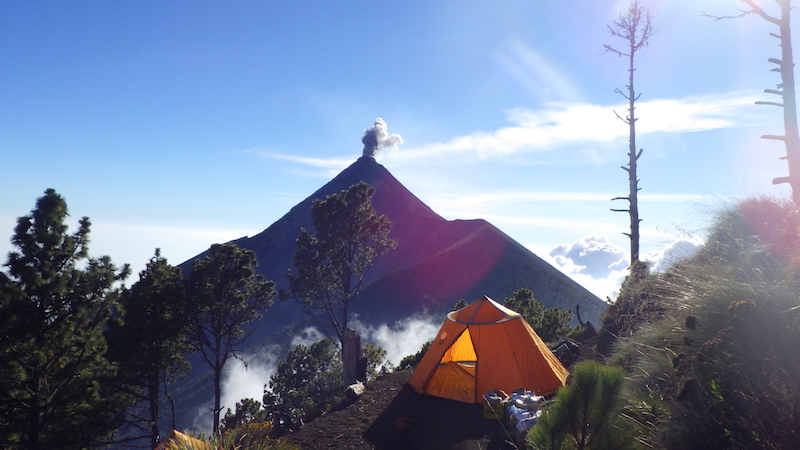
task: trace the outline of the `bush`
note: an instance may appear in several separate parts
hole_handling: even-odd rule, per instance
[[[305,422],[312,420],[326,409],[340,402],[343,398],[342,373],[340,350],[327,338],[309,346],[299,345],[292,349],[283,360],[279,362],[276,373],[270,378],[269,389],[265,391],[263,400],[264,408],[267,412],[267,418],[280,428],[290,430],[298,428]]]
[[[314,419],[327,410],[345,400],[342,378],[341,352],[330,339],[326,338],[307,347],[303,345],[299,345],[292,349],[283,360],[279,362],[276,373],[270,378],[269,389],[265,390],[263,401],[266,419],[271,421],[279,430],[278,436],[284,431],[297,429],[304,423]],[[374,379],[377,375],[378,369],[385,361],[386,351],[379,346],[367,344],[362,348],[367,361],[368,380]]]

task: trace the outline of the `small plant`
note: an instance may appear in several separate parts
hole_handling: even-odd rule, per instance
[[[177,433],[168,440],[164,450],[299,450],[299,447],[279,439],[275,440],[269,437],[272,433],[272,426],[270,422],[253,422],[234,429],[215,433],[208,437],[201,435],[193,436],[181,433]]]
[[[575,366],[572,383],[557,391],[555,402],[545,410],[538,424],[532,428],[527,437],[527,448],[534,450],[552,450],[571,449],[588,450],[613,449],[617,450],[637,448],[638,444],[621,418],[621,392],[623,384],[623,371],[621,367],[606,366],[593,361],[583,361]]]

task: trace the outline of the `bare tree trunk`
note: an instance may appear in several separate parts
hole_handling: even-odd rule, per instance
[[[636,137],[635,126],[637,119],[635,115],[635,103],[638,98],[634,88],[634,76],[635,70],[634,61],[636,52],[648,44],[650,36],[655,32],[649,12],[640,7],[637,0],[633,0],[626,14],[621,14],[619,20],[613,22],[614,27],[608,26],[612,36],[623,38],[628,46],[626,53],[605,45],[606,50],[628,58],[629,62],[629,79],[627,87],[627,94],[617,89],[616,91],[629,101],[626,117],[616,116],[629,125],[629,138],[628,165],[620,167],[628,173],[629,185],[629,192],[627,197],[617,197],[611,200],[627,200],[629,204],[628,209],[611,209],[616,212],[628,212],[630,219],[630,233],[625,233],[630,239],[631,266],[639,261],[640,245],[640,221],[638,203],[639,180],[637,163],[642,153],[642,149],[636,150]]]
[[[742,0],[751,9],[742,11],[738,16],[706,16],[716,20],[731,18],[740,18],[750,14],[755,14],[779,28],[779,34],[769,33],[780,40],[781,54],[781,59],[769,58],[768,61],[779,66],[771,70],[780,73],[781,83],[777,85],[777,89],[765,89],[764,92],[781,96],[782,102],[757,101],[756,104],[776,106],[783,108],[784,130],[784,136],[770,135],[763,135],[762,138],[783,141],[786,149],[786,155],[780,158],[787,160],[789,176],[773,178],[773,184],[789,183],[792,190],[792,196],[795,203],[800,205],[800,136],[798,132],[798,125],[795,90],[793,53],[791,41],[791,24],[790,20],[791,0],[775,0],[780,10],[780,17],[774,17],[769,14],[752,0]]]
[[[638,190],[639,192],[637,173],[637,162],[641,154],[641,150],[637,153],[636,147],[635,116],[635,103],[636,97],[634,87],[634,57],[635,51],[634,46],[635,42],[632,41],[630,45],[630,57],[628,94],[629,102],[629,115],[628,119],[629,129],[629,161],[628,168],[622,168],[628,172],[629,180],[629,192],[630,240],[630,249],[631,265],[639,260],[639,225],[640,221],[638,207]]]
[[[358,378],[358,362],[362,355],[362,351],[360,338],[354,330],[350,329],[345,329],[343,338],[342,347],[343,379],[343,385],[347,386],[356,382]]]
[[[221,353],[221,340],[217,335],[215,345],[216,345],[215,352],[214,375],[214,397],[213,418],[213,432],[216,433],[219,428],[221,405],[221,379],[224,362]]]
[[[777,0],[781,10],[781,16],[777,24],[780,30],[780,42],[782,57],[778,64],[781,77],[781,83],[783,103],[784,129],[785,135],[783,139],[786,147],[786,156],[789,174],[788,178],[777,178],[773,180],[773,184],[788,182],[792,189],[792,195],[796,204],[800,204],[800,137],[798,133],[798,127],[794,78],[794,72],[793,53],[791,43],[791,31],[790,22],[791,0]]]

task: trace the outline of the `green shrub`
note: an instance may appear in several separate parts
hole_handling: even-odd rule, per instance
[[[538,424],[531,429],[527,437],[527,448],[538,450],[558,450],[565,449],[598,450],[602,449],[615,450],[637,448],[637,442],[620,416],[621,408],[621,392],[623,384],[623,371],[620,367],[606,366],[593,361],[582,361],[575,366],[572,380],[570,384],[558,390],[553,404],[545,409]]]
[[[513,297],[507,298],[503,301],[505,306],[519,313],[536,332],[544,342],[554,342],[560,338],[565,336],[569,330],[568,324],[572,317],[572,312],[568,310],[563,311],[555,307],[551,308],[547,308],[541,303],[535,299],[532,291],[528,289],[522,289],[515,292]]]
[[[406,356],[401,360],[396,369],[397,370],[415,369],[431,345],[433,341],[426,341],[423,345],[419,351],[413,355]]]

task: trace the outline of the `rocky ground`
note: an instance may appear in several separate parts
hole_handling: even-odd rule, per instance
[[[470,449],[497,450],[514,449],[512,431],[506,430],[500,420],[483,418],[483,406],[417,394],[406,383],[412,371],[407,370],[387,374],[370,383],[362,396],[351,404],[339,410],[329,412],[286,437],[289,442],[299,445],[304,449],[343,449],[466,450]]]

